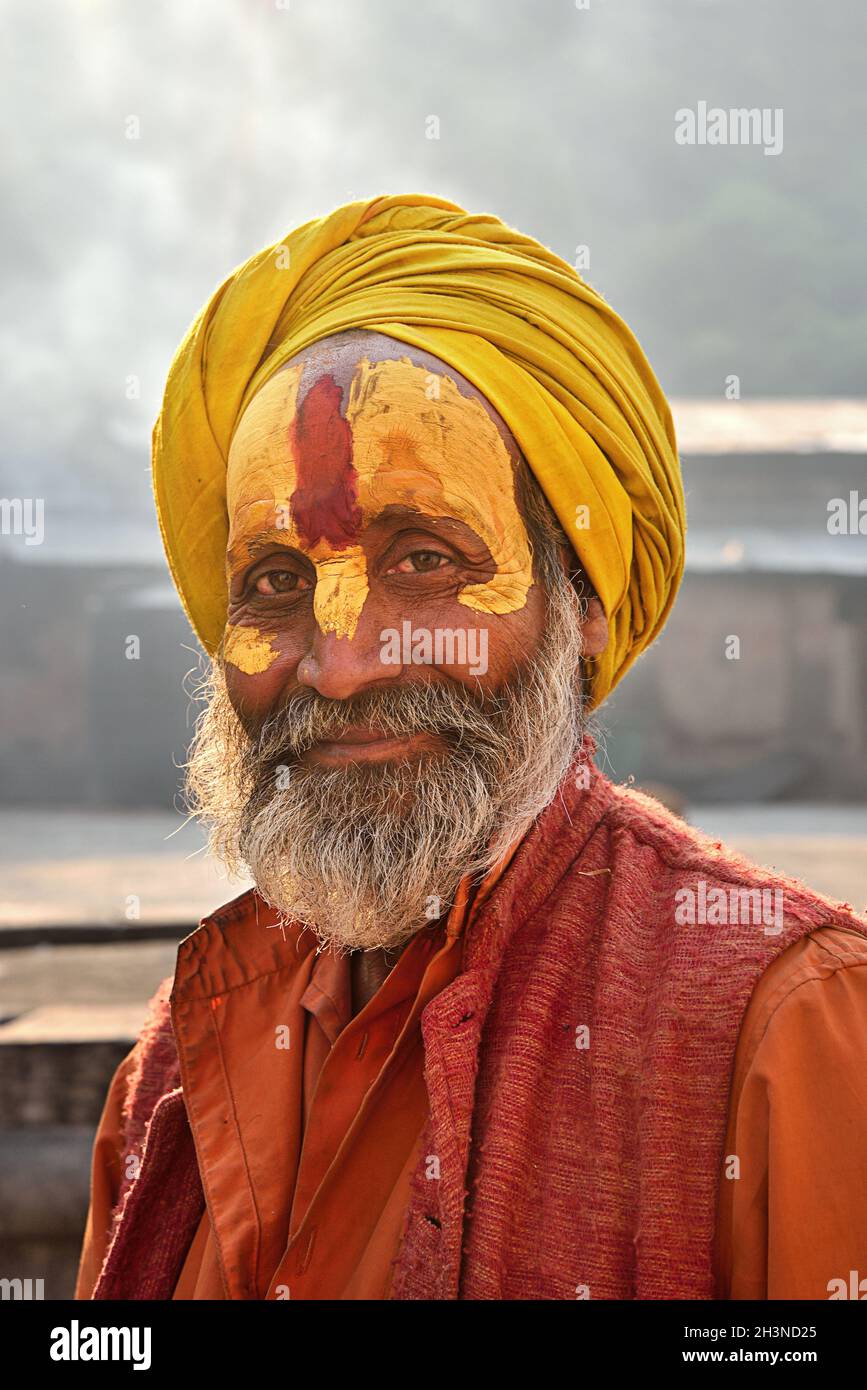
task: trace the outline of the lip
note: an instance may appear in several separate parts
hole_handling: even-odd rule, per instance
[[[376,729],[356,727],[346,730],[338,737],[316,743],[307,753],[304,760],[321,765],[337,766],[360,762],[373,763],[408,759],[429,752],[441,750],[444,746],[441,737],[427,733],[393,736]]]
[[[338,736],[325,742],[334,746],[355,745],[363,745],[374,744],[386,741],[394,741],[395,737],[405,738],[407,736],[390,736],[380,729],[373,726],[353,726],[346,729]]]

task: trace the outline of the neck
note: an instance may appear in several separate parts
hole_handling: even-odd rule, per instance
[[[350,962],[352,1013],[354,1018],[374,996],[393,968],[408,943],[408,941],[399,947],[388,950],[377,948],[365,951],[359,950],[350,953]]]

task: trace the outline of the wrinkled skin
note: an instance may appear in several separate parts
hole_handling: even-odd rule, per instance
[[[229,697],[246,730],[254,735],[263,720],[293,692],[306,685],[329,699],[343,700],[376,687],[415,681],[472,683],[480,694],[498,691],[537,650],[545,622],[545,594],[537,581],[531,584],[521,607],[506,613],[477,612],[457,600],[464,588],[489,581],[495,567],[488,545],[463,521],[454,517],[434,517],[393,506],[368,521],[357,537],[366,555],[369,591],[351,638],[320,630],[312,603],[316,579],[310,553],[278,539],[270,540],[252,563],[242,564],[230,555],[229,625],[258,628],[275,654],[266,669],[248,673],[228,661],[225,667]],[[341,389],[344,410],[350,384],[361,358],[372,362],[405,358],[429,372],[450,376],[462,395],[479,400],[497,427],[515,468],[523,465],[518,445],[502,419],[482,394],[453,369],[435,357],[380,334],[355,332],[323,340],[292,359],[292,365],[305,364],[300,388],[305,394],[324,377]],[[383,629],[400,629],[405,618],[427,630],[482,627],[487,631],[487,672],[471,675],[465,666],[384,666],[381,659]],[[437,740],[423,734],[399,740],[378,738],[376,730],[348,729],[342,738],[316,747],[304,756],[323,767],[411,758],[437,753]],[[351,953],[353,1012],[358,1012],[376,992],[400,953],[371,950]],[[608,627],[598,598],[590,598],[582,629],[585,656],[595,656],[605,649]],[[574,556],[564,553],[563,566],[574,565]],[[514,495],[503,506],[514,506]]]

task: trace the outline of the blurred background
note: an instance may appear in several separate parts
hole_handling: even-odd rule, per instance
[[[155,984],[174,969],[176,942],[243,885],[227,882],[178,808],[179,772],[195,711],[189,692],[201,657],[167,576],[150,496],[149,440],[171,355],[197,311],[232,267],[298,224],[355,198],[422,190],[498,215],[568,259],[629,321],[674,406],[690,517],[686,576],[674,617],[600,714],[600,763],[614,779],[634,778],[716,837],[863,910],[867,902],[867,275],[864,257],[867,12],[860,0],[578,0],[431,0],[416,8],[394,0],[150,0],[65,0],[49,8],[8,0],[2,8],[2,307],[0,311],[0,709],[0,1276],[44,1278],[46,1298],[69,1295],[83,1223],[90,1145],[110,1074],[132,1044]],[[678,144],[678,112],[704,104],[768,112],[774,144]]]

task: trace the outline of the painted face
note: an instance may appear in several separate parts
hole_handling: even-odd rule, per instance
[[[458,520],[471,529],[487,547],[494,572],[483,582],[464,585],[457,601],[481,613],[508,614],[523,608],[533,581],[529,539],[515,500],[513,462],[496,424],[478,399],[462,395],[452,379],[402,359],[371,363],[365,357],[356,368],[343,412],[341,389],[330,375],[321,375],[298,403],[303,363],[282,369],[257,392],[238,425],[228,457],[227,493],[230,527],[227,566],[229,583],[252,562],[261,546],[276,543],[297,549],[315,568],[314,616],[321,631],[351,640],[369,592],[363,530],[391,507],[409,509],[429,518]],[[224,647],[225,658],[247,674],[265,671],[277,655],[255,628],[228,626]]]

